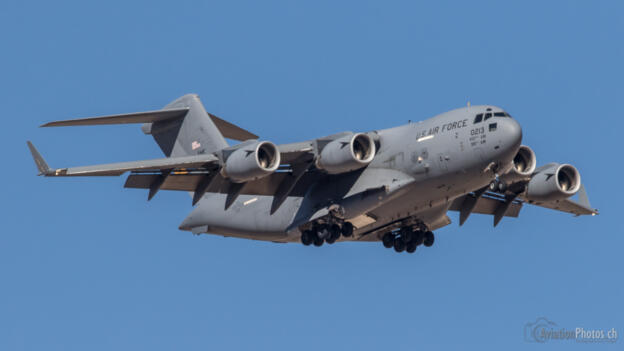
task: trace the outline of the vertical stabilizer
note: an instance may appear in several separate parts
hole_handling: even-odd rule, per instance
[[[197,94],[187,94],[175,100],[163,108],[163,110],[172,109],[189,108],[187,114],[182,119],[173,119],[144,124],[143,127],[144,132],[151,134],[163,152],[168,157],[173,157],[212,153],[228,146],[223,136],[206,111]]]

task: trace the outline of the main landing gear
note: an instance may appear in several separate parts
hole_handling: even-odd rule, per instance
[[[315,246],[322,246],[324,242],[332,244],[338,240],[341,236],[348,237],[352,236],[354,228],[350,222],[345,222],[341,223],[328,223],[316,224],[310,229],[304,230],[301,236],[301,241],[304,245],[308,246],[312,244]]]
[[[384,247],[389,248],[394,248],[395,251],[399,253],[405,251],[409,253],[414,253],[418,245],[424,245],[425,247],[429,247],[433,245],[435,238],[433,232],[427,230],[413,229],[410,227],[403,227],[397,233],[389,232],[383,235],[382,240]]]

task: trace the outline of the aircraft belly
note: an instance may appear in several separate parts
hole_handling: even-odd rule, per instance
[[[282,206],[274,213],[270,214],[273,196],[240,195],[234,203],[226,211],[225,206],[226,195],[212,193],[205,196],[194,210],[179,227],[183,230],[187,230],[197,233],[209,233],[260,240],[277,241],[288,241],[288,235],[286,231],[300,205],[302,198],[296,197],[288,197]]]
[[[409,192],[383,205],[368,214],[377,220],[358,229],[355,234],[362,234],[377,228],[383,227],[398,220],[410,217],[415,217],[422,221],[432,230],[448,225],[450,221],[446,215],[447,210],[456,198],[483,186],[487,182],[487,178],[475,177],[472,171],[462,175],[458,174],[450,175],[424,181],[417,185]],[[366,237],[362,240],[379,240],[375,237]]]

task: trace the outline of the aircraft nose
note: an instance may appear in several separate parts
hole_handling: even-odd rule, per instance
[[[505,122],[505,130],[506,136],[512,146],[520,146],[522,139],[522,129],[519,123],[515,119],[508,118]]]

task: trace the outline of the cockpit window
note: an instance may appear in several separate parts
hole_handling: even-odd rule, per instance
[[[508,115],[504,112],[495,112],[494,115],[494,117],[508,117]]]
[[[487,113],[484,115],[484,119],[483,119],[484,121],[487,120],[492,117],[492,113]]]
[[[482,121],[483,115],[484,114],[477,114],[474,120],[474,123],[478,123]]]

